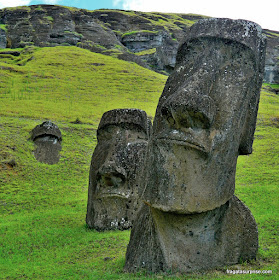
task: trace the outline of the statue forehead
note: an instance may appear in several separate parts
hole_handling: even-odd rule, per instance
[[[245,46],[253,53],[257,67],[261,71],[264,66],[264,52],[266,43],[266,39],[262,32],[261,27],[257,24],[249,21],[243,20],[235,20],[223,18],[213,18],[211,19],[207,19],[201,20],[194,24],[190,29],[186,37],[184,42],[180,46],[177,55],[177,65],[184,58],[185,54],[185,50],[188,44],[198,39],[202,40],[210,38],[214,38],[225,41],[229,41],[237,43],[240,45]]]
[[[56,125],[50,121],[46,121],[41,124],[36,126],[31,132],[31,139],[34,140],[39,137],[43,137],[45,135],[52,135],[58,139],[59,140],[61,140],[62,139],[61,132],[57,125]]]
[[[121,127],[125,129],[134,128],[140,129],[146,133],[148,135],[149,135],[150,129],[150,121],[149,121],[145,112],[141,110],[137,109],[117,109],[109,111],[108,111],[104,113],[102,117],[98,127],[98,131],[104,129],[109,126],[117,126]]]
[[[257,24],[249,21],[243,20],[235,20],[223,18],[213,18],[199,21],[191,27],[188,33],[185,41],[189,41],[195,38],[211,37],[223,39],[228,39],[242,44],[250,48],[253,52],[258,54],[262,44],[265,40],[265,38],[262,34],[262,28]]]
[[[249,59],[255,60],[255,55],[253,51],[245,45],[239,42],[228,39],[212,37],[197,37],[199,38],[194,38],[188,41],[185,41],[183,45],[181,46],[177,55],[177,60],[176,67],[182,64],[186,64],[185,67],[189,62],[189,60],[198,65],[200,60],[196,61],[197,58],[203,58],[203,61],[212,57],[214,64],[220,62],[225,59],[236,59],[238,56],[243,57],[243,52],[249,53]]]

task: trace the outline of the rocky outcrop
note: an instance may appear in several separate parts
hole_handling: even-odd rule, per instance
[[[99,10],[89,11],[84,9],[80,9],[53,5],[34,5],[27,7],[7,8],[0,10],[0,48],[14,48],[23,47],[29,45],[34,45],[42,47],[51,46],[76,46],[88,49],[92,51],[114,56],[124,60],[133,61],[142,66],[147,67],[163,74],[170,74],[174,68],[176,55],[178,47],[182,42],[187,34],[190,26],[200,19],[205,18],[205,16],[186,14],[147,13],[134,11],[114,10]],[[266,70],[265,81],[272,83],[279,83],[278,64],[278,60],[279,32],[273,31],[265,30],[268,40],[266,62]]]
[[[279,32],[273,31],[265,30],[265,33],[267,37],[268,41],[267,49],[266,54],[265,69],[265,73],[264,80],[269,83],[279,84]]]
[[[9,9],[8,8],[0,10],[0,24],[6,27],[6,32],[3,31],[0,35],[2,47],[14,48],[23,47],[29,45],[35,45],[40,47],[65,45],[76,46],[88,49],[92,51],[115,56],[121,59],[133,61],[143,66],[148,67],[156,71],[168,74],[173,69],[175,62],[175,57],[179,43],[185,35],[189,26],[202,17],[193,15],[185,15],[133,12],[134,11],[104,10],[88,11],[83,9],[79,9],[52,5],[33,5],[28,7],[20,7]],[[149,51],[143,55],[138,53],[142,51]]]
[[[7,37],[9,41],[8,47],[14,48],[21,47],[32,44],[43,47],[47,46],[70,45],[77,45],[85,40],[96,44],[100,44],[104,47],[108,48],[113,46],[119,42],[112,31],[106,30],[92,19],[82,13],[74,13],[67,8],[56,6],[44,5],[46,6],[39,6],[23,7],[12,10],[6,9],[2,10],[1,15],[1,20],[7,27]]]
[[[122,36],[122,42],[127,48],[133,52],[140,52],[149,49],[160,47],[163,43],[164,37],[169,35],[167,33],[147,31],[137,31],[139,32],[135,32],[124,34]]]
[[[6,33],[5,30],[1,29],[0,30],[0,48],[6,48],[7,41],[6,37]]]
[[[131,51],[135,53],[140,55],[141,59],[149,65],[153,65],[153,67],[160,70],[164,70],[167,72],[173,69],[175,65],[176,59],[175,59],[177,51],[179,44],[177,40],[171,37],[169,33],[165,31],[151,32],[153,31],[137,31],[139,32],[130,33],[122,35],[122,43]],[[152,50],[149,52],[144,52],[148,50]],[[144,54],[140,54],[141,51]]]

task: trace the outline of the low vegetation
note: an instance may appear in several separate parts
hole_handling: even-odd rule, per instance
[[[100,233],[94,230],[89,230],[85,224],[89,167],[92,153],[96,144],[96,129],[103,112],[116,108],[139,108],[145,110],[149,116],[154,116],[159,96],[163,89],[166,77],[141,67],[135,64],[74,47],[63,47],[45,48],[27,47],[7,53],[7,48],[0,53],[0,186],[0,279],[230,279],[264,279],[267,275],[252,275],[230,276],[226,274],[226,269],[261,270],[273,270],[270,279],[275,279],[278,272],[279,250],[278,246],[279,206],[278,192],[279,178],[278,166],[279,158],[279,131],[273,120],[279,118],[279,96],[269,91],[268,85],[263,86],[256,130],[253,155],[239,157],[236,178],[236,194],[251,210],[258,224],[260,246],[257,261],[214,270],[207,273],[181,274],[161,273],[157,275],[142,271],[134,274],[123,273],[126,249],[129,239],[130,231],[116,231]],[[32,154],[34,147],[30,139],[30,131],[37,125],[48,119],[52,120],[62,131],[62,149],[60,162],[54,166],[37,162]],[[18,56],[11,52],[20,52]]]
[[[7,30],[7,26],[4,24],[0,24],[0,29],[6,32]]]
[[[136,35],[134,36],[139,35],[154,35],[158,34],[158,31],[143,30],[140,30],[136,31],[132,31],[122,34],[122,38],[127,36]]]
[[[8,116],[22,116],[35,119],[47,119],[69,121],[73,121],[77,118],[84,122],[97,125],[100,118],[105,111],[116,108],[124,107],[145,109],[149,115],[154,115],[157,101],[164,84],[166,77],[149,70],[143,69],[134,63],[130,63],[75,47],[66,47],[44,48],[28,47],[20,51],[21,56],[14,56],[10,54],[0,55],[0,66],[2,70],[0,77],[1,100],[6,111],[1,110],[0,114]]]
[[[156,52],[156,48],[151,48],[153,49],[143,50],[145,51],[136,52],[135,55],[140,56],[149,55],[157,53]]]

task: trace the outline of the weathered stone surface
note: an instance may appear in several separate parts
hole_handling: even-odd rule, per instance
[[[148,139],[151,131],[151,124],[145,112],[137,109],[116,109],[105,113],[102,117],[97,132],[98,143],[92,156],[89,179],[88,200],[86,222],[89,227],[99,230],[122,229],[126,229],[132,226],[136,213],[139,207],[139,196],[142,192],[139,187],[139,182],[146,150]]]
[[[34,6],[18,8],[14,10],[4,9],[0,17],[2,22],[6,24],[10,47],[14,48],[23,47],[32,44],[43,47],[48,46],[71,45],[77,46],[76,45],[90,41],[90,43],[100,44],[104,47],[110,48],[119,43],[112,31],[106,30],[88,15],[81,12],[74,12],[64,7],[52,5],[36,5]]]
[[[154,132],[149,145],[149,157],[146,180],[146,190],[144,194],[144,200],[155,208],[165,211],[170,211],[180,213],[191,213],[202,212],[216,208],[227,202],[232,196],[234,192],[235,172],[238,155],[251,153],[264,65],[264,50],[265,45],[260,32],[260,27],[252,23],[244,21],[234,21],[227,19],[202,20],[191,28],[186,43],[182,44],[178,53],[175,71],[169,78],[159,102],[154,121]]]
[[[50,121],[46,121],[39,125],[34,128],[31,133],[31,140],[35,143],[36,147],[34,154],[36,159],[40,162],[50,164],[55,164],[59,162],[60,157],[59,153],[62,149],[61,145],[62,139],[61,131],[59,130],[58,126],[54,124]]]
[[[0,29],[0,48],[6,48],[7,40],[6,36],[6,32],[4,30]]]
[[[122,43],[129,49],[134,52],[140,52],[144,50],[155,48],[161,45],[163,40],[163,38],[162,34],[158,34],[158,32],[154,32],[150,31],[149,32],[145,31],[140,32],[139,30],[139,32],[128,34],[122,37]]]
[[[129,35],[122,37],[122,43],[130,50],[135,53],[152,49],[156,48],[154,55],[150,55],[142,56],[141,57],[143,61],[147,62],[148,65],[152,65],[158,69],[165,70],[169,70],[174,68],[175,64],[175,59],[177,51],[179,45],[178,41],[171,38],[170,34],[165,31],[151,32],[141,32],[133,33]]]
[[[217,19],[200,20],[192,26],[185,41],[179,48],[175,70],[168,80],[159,101],[153,125],[153,133],[149,142],[144,173],[143,191],[143,200],[146,205],[140,210],[133,228],[127,252],[125,270],[130,271],[145,268],[152,271],[169,270],[187,272],[208,269],[224,265],[228,265],[255,258],[258,244],[256,223],[248,208],[234,196],[236,163],[238,155],[251,154],[257,114],[260,90],[264,71],[265,41],[260,28],[257,24],[243,20]]]
[[[268,37],[268,41],[266,53],[265,70],[264,80],[268,83],[279,84],[279,32],[277,31],[272,31],[266,30],[265,32]]]
[[[258,247],[258,233],[256,223],[250,211],[237,197],[233,196],[229,201],[220,207],[213,210],[202,213],[189,215],[184,215],[168,212],[164,212],[148,206],[144,205],[139,212],[138,219],[134,225],[132,230],[130,242],[126,254],[126,259],[125,270],[131,272],[136,271],[142,268],[153,272],[166,271],[170,270],[184,272],[200,271],[237,263],[248,260],[255,259]]]

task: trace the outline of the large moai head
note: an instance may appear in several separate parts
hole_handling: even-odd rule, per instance
[[[233,196],[235,185],[235,172],[238,155],[246,155],[252,152],[253,137],[255,129],[259,98],[264,68],[265,42],[260,28],[257,24],[243,20],[219,19],[208,19],[200,21],[191,27],[186,40],[179,48],[175,70],[169,78],[159,101],[153,125],[153,133],[149,145],[147,158],[145,190],[143,198],[151,207],[164,211],[179,213],[198,213],[211,210],[224,204]]]
[[[145,112],[137,109],[116,109],[104,113],[100,122],[97,132],[97,138],[98,142],[93,154],[91,164],[89,180],[88,201],[86,221],[89,227],[99,230],[120,229],[126,229],[131,227],[138,208],[138,200],[141,193],[139,182],[144,160],[145,159],[146,149],[152,125]]]

